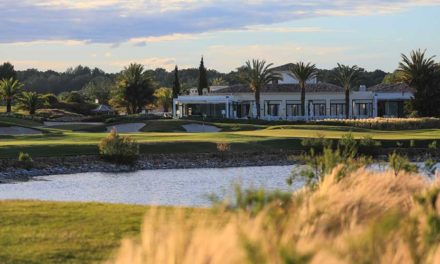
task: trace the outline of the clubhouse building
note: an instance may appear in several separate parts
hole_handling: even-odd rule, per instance
[[[306,84],[306,116],[301,115],[301,97],[298,81],[290,76],[288,70],[288,64],[272,69],[281,75],[282,79],[268,85],[262,89],[260,99],[261,119],[272,120],[310,120],[334,118],[345,118],[345,93],[343,88],[332,84],[318,82],[316,78],[309,80]],[[224,86],[210,87],[209,91],[205,90],[203,95],[199,96],[196,88],[191,89],[190,95],[180,96],[173,101],[174,118],[195,117],[222,118],[233,119],[256,118],[256,107],[254,94],[247,85],[234,85],[232,86]],[[413,90],[404,83],[390,85],[381,84],[371,87],[361,86],[350,91],[350,105],[349,114],[351,118],[392,117],[404,117],[404,102],[413,98]]]

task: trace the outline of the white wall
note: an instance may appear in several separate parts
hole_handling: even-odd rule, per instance
[[[282,78],[283,79],[278,81],[279,84],[298,84],[299,82],[293,77],[292,77],[288,71],[279,71],[281,72],[276,72],[281,75]],[[306,82],[308,84],[315,84],[317,83],[317,79],[316,77],[311,79]]]

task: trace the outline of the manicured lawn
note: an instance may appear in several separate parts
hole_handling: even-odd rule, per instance
[[[0,116],[0,126],[15,126],[13,125],[28,127],[37,127],[42,125],[42,123],[33,120],[17,118]]]
[[[368,135],[378,140],[397,141],[407,141],[412,139],[430,141],[440,139],[440,129],[430,129],[395,131],[382,131],[363,129],[353,129],[349,127],[301,125],[294,126],[270,127],[269,128],[250,131],[207,133],[157,132],[139,133],[129,134],[141,144],[141,153],[176,153],[199,152],[216,152],[216,142],[231,142],[233,151],[254,151],[289,150],[301,147],[301,138],[314,137],[322,135],[328,138],[338,138],[351,131],[356,138],[361,138]],[[28,152],[34,156],[41,156],[93,154],[98,154],[97,144],[107,133],[93,133],[59,132],[40,135],[14,136],[0,136],[0,157],[16,157],[20,151]]]
[[[122,238],[135,236],[139,235],[144,214],[152,208],[144,206],[106,204],[94,203],[67,203],[24,201],[0,201],[0,263],[5,264],[14,263],[99,263],[109,258],[118,247]],[[185,209],[189,215],[194,214],[207,213],[202,209]],[[174,208],[162,207],[157,209],[171,212]]]
[[[351,132],[355,138],[361,138],[365,136],[372,136],[375,140],[389,141],[386,146],[396,146],[396,141],[405,141],[414,140],[425,141],[440,140],[440,129],[430,129],[391,131],[383,131],[342,126],[318,125],[280,125],[276,126],[228,123],[207,123],[221,128],[223,132],[215,133],[188,133],[182,132],[182,125],[192,123],[202,123],[198,121],[177,120],[156,120],[152,121],[144,121],[146,125],[142,132],[129,134],[141,144],[141,152],[154,154],[161,153],[185,153],[216,152],[216,142],[231,142],[232,151],[242,152],[263,151],[286,151],[301,148],[301,139],[322,136],[336,139],[347,133]],[[98,132],[104,130],[106,126],[80,125],[64,125],[56,128],[44,128],[46,133],[39,135],[0,136],[0,157],[9,157],[16,158],[19,152],[27,152],[33,156],[91,155],[98,154],[97,144],[108,133]],[[34,121],[18,118],[0,117],[0,125],[15,125],[41,128],[42,124]],[[73,132],[68,130],[81,128],[90,129],[97,132]]]

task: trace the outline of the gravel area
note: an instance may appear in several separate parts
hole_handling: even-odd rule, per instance
[[[258,166],[290,165],[294,163],[289,157],[288,153],[239,153],[235,154],[231,153],[223,156],[216,154],[182,154],[152,155],[142,156],[134,167],[125,166],[121,166],[105,162],[97,156],[54,157],[46,158],[34,158],[34,166],[30,169],[21,168],[19,163],[15,160],[9,159],[0,159],[0,183],[7,183],[17,181],[25,181],[37,176],[68,174],[91,172],[122,172],[140,170],[167,169],[204,168],[220,168],[235,167]]]

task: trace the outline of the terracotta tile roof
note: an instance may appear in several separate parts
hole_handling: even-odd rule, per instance
[[[270,84],[263,88],[261,92],[264,93],[300,93],[300,86],[297,84],[282,84],[274,85]],[[310,93],[319,92],[343,92],[344,90],[343,88],[332,84],[326,83],[319,83],[315,84],[306,84],[306,92]],[[218,94],[223,94],[244,93],[253,93],[249,86],[241,84],[238,85],[235,85],[214,91],[211,93]]]
[[[413,91],[415,90],[405,83],[399,83],[395,84],[380,84],[367,88],[367,91],[376,92],[415,92]]]

